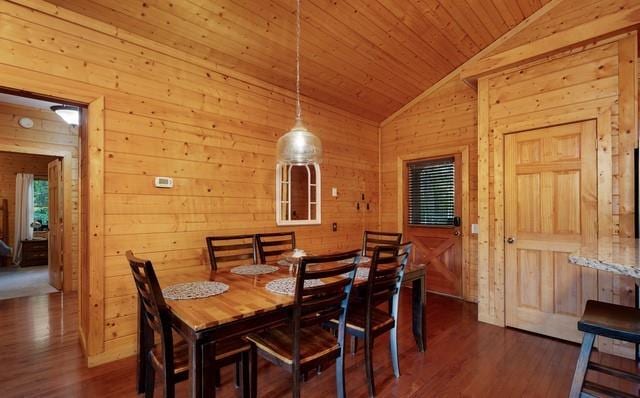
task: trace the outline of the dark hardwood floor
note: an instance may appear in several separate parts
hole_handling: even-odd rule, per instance
[[[476,322],[476,305],[429,294],[427,304],[428,345],[426,353],[418,353],[411,335],[409,305],[401,305],[400,360],[402,377],[395,379],[391,369],[387,339],[378,338],[374,355],[377,392],[379,397],[567,397],[578,351],[577,345],[514,330]],[[75,295],[54,294],[0,301],[0,397],[135,397],[135,361],[133,357],[90,369],[85,368],[77,332],[77,300]],[[289,396],[289,375],[282,369],[262,361],[259,370],[259,397]],[[347,392],[349,397],[367,397],[362,351],[355,355],[347,358]],[[327,398],[335,395],[334,366],[319,375],[314,375],[303,385],[302,396]],[[224,383],[217,396],[234,397],[240,393],[233,386],[231,369],[225,369],[222,375]],[[603,362],[630,370],[636,368],[633,361],[602,355]],[[637,395],[639,386],[614,384]],[[183,382],[178,388],[178,396],[186,396],[186,387]],[[410,296],[404,291],[402,300],[408,304]]]

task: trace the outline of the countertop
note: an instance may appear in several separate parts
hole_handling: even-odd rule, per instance
[[[592,244],[584,245],[576,252],[569,255],[569,262],[578,265],[615,273],[640,279],[640,241],[636,239],[600,239]]]

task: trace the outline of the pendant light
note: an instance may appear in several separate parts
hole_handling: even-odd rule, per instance
[[[304,127],[302,119],[302,113],[300,101],[300,43],[301,29],[300,0],[297,0],[296,23],[296,119],[293,128],[279,139],[277,143],[277,153],[278,163],[295,165],[318,164],[322,162],[322,144],[319,138]]]

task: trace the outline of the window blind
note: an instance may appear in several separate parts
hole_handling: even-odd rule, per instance
[[[454,225],[455,207],[455,170],[453,157],[434,161],[408,163],[408,224],[413,225],[424,225],[447,226]]]

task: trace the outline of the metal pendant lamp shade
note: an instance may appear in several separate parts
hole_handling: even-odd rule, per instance
[[[308,130],[303,126],[300,99],[300,36],[301,32],[300,23],[300,0],[297,0],[296,25],[296,117],[295,124],[292,129],[280,138],[277,143],[277,155],[278,163],[297,165],[303,165],[316,163],[318,164],[322,162],[322,144],[319,138]]]

